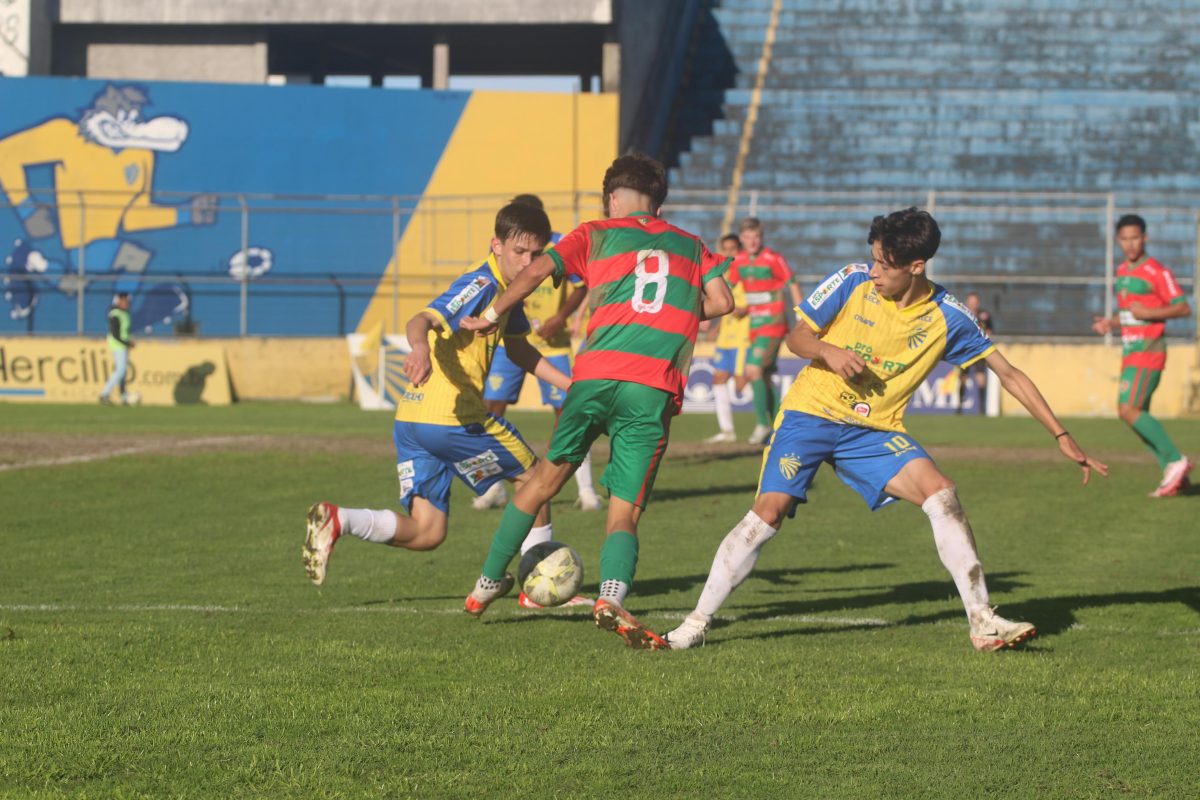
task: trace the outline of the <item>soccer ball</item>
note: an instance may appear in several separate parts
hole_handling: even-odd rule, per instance
[[[528,550],[521,559],[518,571],[518,579],[524,593],[534,602],[543,606],[555,606],[563,604],[575,596],[583,582],[584,570],[579,555],[569,546],[560,542],[550,541],[536,545]]]

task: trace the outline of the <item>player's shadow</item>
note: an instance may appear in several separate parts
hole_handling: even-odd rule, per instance
[[[674,489],[654,489],[651,500],[658,502],[696,497],[708,497],[731,494],[752,496],[757,488],[757,483],[743,483],[745,484],[721,485]]]
[[[835,574],[854,573],[862,571],[888,569],[897,565],[889,563],[869,563],[822,567],[763,570],[753,572],[752,579],[766,582],[774,586],[783,587],[794,587],[802,582],[805,576],[817,574]],[[640,598],[650,598],[675,592],[689,592],[697,590],[702,587],[707,579],[707,573],[692,575],[645,579],[636,579],[632,592]]]

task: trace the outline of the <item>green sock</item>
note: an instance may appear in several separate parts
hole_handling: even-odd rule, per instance
[[[623,531],[615,531],[607,536],[600,555],[600,579],[601,585],[607,580],[619,580],[628,586],[632,585],[638,559],[639,543],[638,539],[634,534]]]
[[[758,424],[770,427],[773,423],[774,417],[777,412],[777,405],[771,380],[768,376],[751,382],[755,412]]]
[[[1159,421],[1147,412],[1142,412],[1134,422],[1133,429],[1147,444],[1154,452],[1159,462],[1161,468],[1165,468],[1168,463],[1179,460],[1182,456],[1169,437]]]
[[[523,512],[511,500],[504,510],[498,529],[494,535],[488,555],[482,570],[484,576],[493,580],[502,580],[510,562],[519,550],[522,543],[532,528],[536,515]]]

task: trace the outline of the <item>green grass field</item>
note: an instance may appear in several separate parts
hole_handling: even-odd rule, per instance
[[[593,624],[587,610],[537,614],[500,600],[480,622],[461,613],[500,512],[473,512],[465,486],[456,485],[448,542],[432,553],[410,553],[347,538],[338,543],[325,587],[310,586],[299,563],[305,510],[316,499],[377,508],[393,504],[396,486],[389,416],[341,406],[245,405],[228,408],[136,409],[0,405],[0,483],[3,572],[0,582],[0,797],[340,797],[725,798],[1197,797],[1200,791],[1200,495],[1150,501],[1158,470],[1135,438],[1116,421],[1068,420],[1079,442],[1111,462],[1112,476],[1087,485],[1032,421],[912,417],[909,426],[959,484],[1000,614],[1035,621],[1041,635],[1023,650],[980,655],[970,647],[963,610],[919,508],[893,507],[874,514],[826,468],[809,503],[766,549],[754,575],[733,595],[703,649],[676,653],[632,652]],[[638,579],[627,606],[653,628],[668,631],[694,605],[718,542],[752,502],[759,461],[745,449],[713,453],[685,446],[712,432],[711,417],[682,417],[643,525]],[[593,590],[603,521],[562,504],[556,510],[556,535],[581,551]],[[1200,421],[1174,421],[1167,428],[1187,453],[1200,454]],[[548,415],[513,414],[529,440],[548,439]]]

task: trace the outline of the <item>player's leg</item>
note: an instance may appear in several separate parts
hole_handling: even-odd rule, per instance
[[[763,459],[757,494],[752,508],[725,537],[718,548],[696,607],[667,638],[673,649],[686,649],[702,645],[713,618],[734,589],[751,574],[763,546],[777,533],[785,519],[793,515],[797,503],[807,502],[807,492],[821,463],[832,452],[837,441],[838,424],[797,412],[787,412],[782,417]]]
[[[509,405],[516,403],[520,395],[526,374],[524,370],[509,359],[505,348],[501,346],[496,349],[491,367],[484,386],[484,401],[486,410],[495,417],[502,418]],[[476,510],[485,510],[495,508],[502,508],[508,503],[508,496],[503,481],[497,481],[491,485],[488,491],[472,500],[472,507]]]
[[[971,640],[976,649],[988,651],[1014,646],[1036,634],[1034,626],[1028,622],[1010,621],[996,615],[990,605],[984,572],[978,556],[973,532],[958,499],[955,486],[922,451],[921,455],[907,460],[897,473],[887,481],[884,490],[889,496],[907,500],[921,507],[929,518],[940,559],[953,578],[969,620]],[[916,444],[902,435],[891,440],[893,447],[903,448],[900,438]],[[877,462],[898,456],[890,447],[886,455],[881,453]]]
[[[602,504],[596,493],[593,480],[590,450],[577,468],[574,474],[579,493],[575,506],[585,511],[595,511],[601,508]],[[561,418],[563,405],[567,394],[547,382],[539,380],[543,404],[550,406],[555,414],[555,424],[556,428]],[[545,356],[549,362],[569,377],[573,374],[570,354]]]
[[[592,612],[598,625],[621,636],[628,646],[640,649],[663,649],[667,643],[624,609],[625,600],[633,584],[639,553],[637,523],[648,502],[668,441],[674,400],[667,392],[631,382],[608,381],[609,402],[606,422],[611,444],[610,461],[600,481],[609,489],[610,499],[606,539],[600,555],[600,595]]]
[[[314,584],[321,585],[325,580],[328,562],[337,541],[344,533],[366,541],[415,550],[430,550],[439,546],[446,536],[451,476],[448,468],[440,459],[429,452],[423,440],[424,429],[456,430],[449,426],[422,425],[396,421],[393,432],[397,455],[397,474],[399,482],[399,501],[409,516],[400,515],[389,509],[346,508],[327,502],[320,502],[309,508],[303,557],[306,572]]]
[[[481,615],[490,601],[491,594],[502,579],[509,564],[534,526],[537,511],[562,489],[603,429],[603,415],[606,409],[605,398],[596,388],[605,381],[585,381],[574,385],[568,395],[546,459],[539,461],[505,509],[493,538],[477,584],[466,602],[467,611],[475,616]]]
[[[128,363],[128,350],[123,348],[110,351],[113,357],[114,365],[114,370],[109,377],[101,391],[100,398],[101,403],[111,403],[111,393],[120,386],[122,395],[124,395],[124,384]]]
[[[1164,474],[1157,488],[1151,494],[1152,498],[1176,495],[1186,482],[1192,467],[1191,461],[1182,455],[1159,421],[1149,413],[1150,401],[1161,379],[1161,370],[1125,364],[1122,370],[1118,403],[1118,415],[1139,437],[1154,454]]]
[[[778,352],[782,339],[778,337],[768,337],[761,336],[753,338],[746,364],[746,375],[753,390],[756,419],[756,426],[748,442],[754,444],[765,444],[770,434],[778,408],[778,398],[775,392],[772,379]]]
[[[717,348],[715,356],[714,370],[712,376],[712,385],[714,400],[714,406],[719,428],[718,433],[704,440],[707,443],[734,442],[736,438],[732,413],[732,403],[728,383],[732,373],[736,370],[739,348]]]

